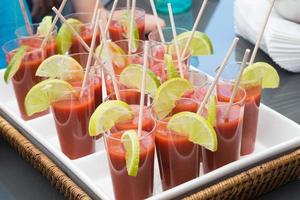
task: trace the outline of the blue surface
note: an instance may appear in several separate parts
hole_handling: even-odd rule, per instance
[[[20,8],[18,0],[0,0],[0,35],[1,33],[0,40],[0,48],[1,46],[0,55],[0,69],[5,67],[6,65],[5,60],[5,56],[2,49],[2,45],[6,42],[15,38],[16,38],[15,33],[15,31],[17,28],[25,25],[24,19],[22,15],[21,8]],[[28,8],[26,2],[26,1],[24,1],[25,6],[28,12]]]

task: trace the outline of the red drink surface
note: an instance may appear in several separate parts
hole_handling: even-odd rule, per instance
[[[203,148],[202,151],[203,161],[204,173],[207,173],[218,168],[230,163],[239,159],[240,154],[241,140],[242,134],[243,114],[241,109],[244,109],[238,105],[233,105],[229,115],[229,119],[225,121],[225,116],[224,116],[227,106],[222,107],[218,108],[217,113],[217,123],[214,127],[217,135],[218,144],[218,148],[216,152],[212,152]]]
[[[37,69],[44,59],[43,51],[37,49],[40,47],[41,41],[32,39],[27,39],[23,38],[25,39],[20,40],[20,45],[27,45],[27,52],[21,63],[21,64],[16,74],[12,77],[12,81],[18,105],[21,115],[24,120],[29,120],[43,115],[48,113],[48,110],[43,112],[37,113],[31,116],[27,116],[25,110],[24,106],[24,102],[26,95],[33,86],[42,81],[42,78],[35,76],[36,71]],[[13,51],[6,55],[7,64],[9,63],[16,51]]]
[[[109,27],[109,32],[111,40],[114,41],[122,40],[127,39],[126,34],[126,26],[124,26],[119,22],[121,21],[112,20]],[[144,18],[143,18],[139,20],[136,20],[136,22],[139,34],[139,40],[145,40],[145,25]]]
[[[120,99],[128,104],[136,104],[136,105],[140,103],[140,92],[139,92],[136,90],[132,89],[128,89],[124,86],[119,84],[118,86],[120,94]],[[111,99],[116,100],[115,94],[114,91],[113,84],[111,80],[107,80],[106,83],[107,95],[111,97]]]
[[[177,113],[186,111],[196,113],[198,108],[198,106],[197,102],[196,102],[191,99],[185,98],[183,98],[177,101],[176,102],[175,106],[172,111],[172,115],[173,115]]]
[[[72,45],[69,51],[69,54],[84,53],[88,52],[87,51],[81,44],[75,35],[72,40]],[[89,27],[89,25],[85,25],[83,28],[82,32],[80,34],[82,38],[89,47],[91,44],[93,33],[93,29],[92,31]],[[98,46],[100,42],[99,37],[100,33],[98,32],[97,31],[95,47],[97,47]]]
[[[260,83],[255,84],[257,85],[244,87],[246,91],[246,95],[244,112],[243,125],[242,136],[241,155],[246,155],[251,153],[254,151],[256,139],[257,131],[257,127],[259,110],[261,95],[262,88]],[[220,93],[220,95],[218,95],[219,100],[224,102],[229,101],[228,94]]]
[[[95,152],[95,142],[93,138],[89,136],[88,129],[89,120],[94,110],[94,99],[84,96],[80,99],[75,97],[68,100],[64,100],[56,102],[52,105],[53,113],[54,118],[61,148],[63,153],[71,159],[75,159],[91,154]]]
[[[157,154],[162,182],[163,190],[167,190],[172,188],[183,183],[193,179],[199,176],[200,160],[200,155],[199,145],[194,144],[188,140],[188,137],[179,135],[174,132],[170,131],[166,128],[167,123],[158,122],[155,130],[155,141]]]
[[[115,128],[120,131],[124,130],[137,129],[138,129],[139,110],[140,105],[130,105],[131,108],[134,113],[134,118],[131,120],[127,122],[125,122],[119,123],[115,125]],[[154,127],[154,119],[152,118],[150,108],[145,107],[143,113],[143,119],[142,126],[142,130],[150,132]]]
[[[123,132],[113,133],[110,137],[105,137],[106,141],[106,146],[109,159],[109,164],[110,170],[113,186],[115,198],[118,200],[124,199],[133,200],[139,200],[144,199],[152,195],[153,191],[154,162],[154,144],[153,140],[152,135],[144,136],[149,133],[143,132],[142,135],[144,138],[140,140],[140,146],[139,167],[137,175],[136,177],[129,176],[127,171],[126,166],[125,156],[126,152],[122,144],[119,139],[120,139]],[[111,139],[116,138],[117,140]]]

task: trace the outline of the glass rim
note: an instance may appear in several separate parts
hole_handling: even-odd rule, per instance
[[[41,42],[40,45],[42,44],[43,40],[42,38],[34,37],[24,37],[22,38],[17,38],[10,40],[6,42],[2,45],[2,49],[5,54],[8,54],[14,50],[15,50],[21,47],[23,45],[21,45],[17,42],[25,39],[27,39],[39,41]],[[29,45],[25,45],[28,46],[34,49],[31,49],[33,50],[28,51],[27,50],[25,55],[26,55],[34,53],[41,51],[42,52],[45,50],[40,47],[42,46],[37,47]],[[16,47],[18,43],[18,47],[14,48],[15,49],[7,50],[10,48],[5,48],[10,45],[15,45]]]
[[[157,46],[166,46],[166,43],[158,43],[150,45],[149,50],[150,52],[148,56],[149,58],[154,60],[155,61],[160,62],[164,62],[164,59],[160,59],[156,58],[153,54],[152,56],[152,48],[156,47]],[[190,50],[189,49],[186,51],[187,55],[183,58],[181,58],[181,62],[183,62],[190,59],[192,56],[192,54]],[[175,53],[176,55],[176,59],[174,60],[175,59],[171,59],[176,62],[178,62],[177,54]],[[189,67],[190,66],[186,67],[189,68]],[[180,53],[182,53],[181,51]]]
[[[92,20],[93,14],[92,12],[75,12],[65,15],[64,16],[64,17],[66,20],[70,18],[74,15],[74,17],[72,18],[78,19],[80,21],[76,16],[76,15],[81,16],[91,16],[91,20]],[[82,26],[86,26],[91,24],[91,21],[87,21],[89,22],[82,22]],[[62,24],[64,23],[60,20]]]
[[[41,36],[35,35],[37,33],[34,33],[31,37],[30,35],[26,36],[18,33],[22,30],[25,30],[25,28],[27,32],[27,28],[25,24],[24,26],[22,26],[16,29],[16,31],[14,32],[17,37],[21,38],[34,37],[36,36],[44,38],[43,37],[45,36]],[[56,33],[57,33],[58,29],[59,28],[55,25],[52,31],[51,30],[51,34]],[[34,23],[29,25],[32,27],[37,27],[41,24],[39,23]]]
[[[155,34],[159,35],[159,31],[160,30],[156,29],[152,31],[151,31],[148,36],[149,41],[155,43],[169,44],[172,42],[168,42],[162,43],[164,42],[160,41],[153,40],[151,36]],[[180,27],[176,27],[175,29],[178,35],[177,29],[178,30],[182,30],[184,32],[188,32],[189,30],[185,28]],[[167,27],[162,28],[162,32],[164,33],[164,31],[170,30],[172,33],[172,27],[169,26]]]
[[[144,52],[144,48],[140,49],[143,51],[139,52],[133,52],[129,55],[130,54],[126,53],[124,55],[117,53],[112,52],[111,54],[119,57],[124,58],[124,57],[126,58],[134,56],[139,56],[143,57]],[[116,44],[123,50],[120,46],[119,43],[122,42],[129,42],[129,39],[120,39],[122,40],[113,41],[109,41],[114,43]],[[143,40],[137,39],[139,40],[133,39],[133,41],[138,41],[140,46],[142,43],[143,48],[145,44],[145,41]]]
[[[138,20],[144,17],[145,19],[146,12],[143,8],[137,7],[135,7],[135,20]],[[131,11],[131,7],[129,10],[128,8],[123,6],[124,7],[119,7],[115,9],[114,13],[119,12],[124,10],[128,10]],[[141,12],[141,16],[136,16],[136,13],[139,13],[136,11],[140,11]],[[117,21],[117,19],[114,19],[114,15],[113,13],[112,19],[113,21]]]
[[[247,84],[245,85],[250,84],[257,83],[263,79],[261,78],[263,77],[259,76],[255,79],[251,80],[241,80],[241,83],[239,84]],[[241,65],[242,63],[242,61],[234,61],[236,62],[227,63],[225,67],[236,65]],[[235,79],[223,79],[221,74],[221,78],[220,76],[221,81],[226,82],[234,83],[235,81]],[[216,73],[220,67],[219,65],[215,70]],[[245,67],[249,66],[249,62],[245,63],[248,65]]]
[[[193,82],[192,85],[193,83],[193,88],[201,88],[205,86],[207,84],[208,84],[209,79],[208,78],[207,74],[204,73],[198,70],[190,69],[186,72],[196,74],[200,74],[201,76],[202,78],[203,76],[203,81],[200,82],[204,82],[200,85],[195,86]],[[191,82],[190,79],[187,79],[187,80]],[[197,81],[199,80],[198,78]]]

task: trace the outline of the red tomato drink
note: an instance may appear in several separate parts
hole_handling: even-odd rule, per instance
[[[154,143],[153,139],[152,132],[145,132],[145,130],[139,140],[140,147],[139,160],[139,166],[137,176],[129,176],[126,167],[126,163],[125,158],[126,152],[120,139],[123,132],[116,132],[111,134],[105,133],[104,135],[106,147],[109,163],[110,172],[112,180],[115,199],[118,200],[140,200],[152,196],[153,192],[154,163]]]
[[[174,132],[167,129],[167,119],[162,121],[157,121],[157,125],[155,131],[155,139],[156,149],[158,160],[163,190],[167,190],[193,179],[199,177],[200,161],[200,149],[199,151],[200,146],[193,143],[189,141],[187,136],[182,136]]]
[[[21,116],[24,120],[30,120],[48,113],[48,110],[43,112],[37,113],[31,116],[27,116],[25,110],[24,106],[24,102],[26,95],[31,88],[36,84],[42,80],[40,77],[35,76],[36,71],[39,66],[45,58],[45,54],[43,50],[40,49],[40,47],[42,40],[38,38],[24,38],[20,39],[13,40],[8,42],[3,45],[3,49],[6,55],[6,60],[8,64],[15,53],[17,48],[18,48],[22,45],[27,45],[27,51],[16,74],[12,78],[12,82],[17,100],[18,105]]]
[[[94,110],[94,101],[93,90],[86,88],[81,98],[78,96],[79,94],[69,96],[69,98],[64,100],[58,101],[52,104],[52,109],[61,148],[63,153],[72,160],[91,154],[95,152],[95,142],[94,138],[90,137],[88,131],[88,126],[90,117]],[[91,85],[87,87],[92,88]]]
[[[109,27],[109,31],[110,37],[112,41],[116,41],[121,40],[128,39],[126,33],[130,30],[126,30],[128,29],[126,20],[130,20],[129,13],[131,13],[131,10],[127,10],[126,8],[119,8],[121,9],[116,9],[114,13],[113,14],[112,20]],[[135,38],[141,40],[145,40],[145,12],[143,9],[137,8],[135,10],[135,20],[139,35],[139,38]]]

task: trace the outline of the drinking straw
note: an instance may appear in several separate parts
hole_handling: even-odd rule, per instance
[[[165,39],[160,25],[159,23],[158,16],[154,3],[154,1],[152,0],[150,0],[150,4],[154,15],[156,24],[160,38],[163,43],[165,43]]]
[[[145,83],[147,67],[148,52],[149,48],[149,41],[145,41],[144,52],[144,58],[143,69],[143,73],[141,87],[140,104],[139,112],[138,127],[138,136],[140,137],[142,133],[142,129],[143,115],[144,106],[145,96]]]
[[[91,44],[87,62],[86,69],[84,76],[83,83],[82,81],[82,86],[80,94],[80,97],[82,97],[84,91],[84,87],[85,87],[87,81],[88,75],[90,72],[91,65],[92,61],[93,54],[95,46],[97,31],[97,25],[99,22],[100,13],[100,9],[98,9],[96,13],[96,20],[95,17],[93,22],[92,22],[94,25],[93,30],[94,28],[93,32]]]
[[[181,58],[180,53],[179,47],[177,39],[176,26],[175,27],[174,17],[173,15],[171,3],[168,3],[168,8],[170,20],[172,29],[174,44],[175,44],[175,48],[177,57],[177,59],[179,66],[180,74],[181,78],[184,78],[184,76],[182,62]]]
[[[109,27],[110,24],[113,16],[113,14],[116,8],[118,1],[119,0],[115,0],[114,2],[108,18],[108,20],[106,24],[105,31],[105,35],[107,35]],[[100,47],[99,55],[96,56],[100,56],[102,52],[103,48],[103,42],[102,44],[101,42]],[[100,42],[101,40],[101,35],[100,37]]]
[[[213,81],[213,82],[207,92],[197,112],[200,115],[202,112],[208,100],[208,99],[215,87],[215,86],[219,79],[231,55],[239,40],[238,36],[237,38],[236,36],[232,43],[226,54],[226,55],[220,67],[217,72],[216,76]]]
[[[252,55],[250,59],[249,65],[252,65],[255,59],[259,46],[263,36],[265,30],[270,17],[276,0],[273,0],[270,7],[267,15],[262,28],[260,32],[254,48]]]
[[[109,72],[112,79],[113,85],[114,90],[116,95],[117,100],[120,100],[120,95],[118,87],[116,80],[114,69],[112,63],[111,57],[107,42],[106,36],[104,32],[104,30],[102,26],[102,20],[100,20],[98,24],[100,29],[101,39],[102,37],[102,42],[107,53],[107,61],[109,65],[109,67],[108,72]]]
[[[130,0],[127,0],[126,5],[128,11],[130,8],[130,2],[131,4]]]
[[[206,7],[208,0],[204,0],[198,14],[194,24],[190,35],[187,41],[181,56],[184,57],[189,46],[194,36],[194,34],[200,21]]]
[[[42,42],[41,47],[42,49],[45,48],[46,45],[48,40],[49,40],[49,38],[51,35],[52,30],[54,29],[56,22],[57,24],[58,19],[58,15],[56,14],[53,20],[50,28]],[[61,13],[65,6],[67,2],[67,0],[63,0],[58,10],[59,13]]]
[[[241,64],[239,73],[235,81],[235,82],[231,97],[230,98],[229,104],[226,110],[225,115],[225,119],[228,119],[229,114],[234,101],[234,99],[237,93],[239,85],[240,85],[241,78],[244,70],[246,66],[248,59],[249,59],[250,49],[246,49],[243,59]]]
[[[135,17],[134,15],[135,11],[136,4],[136,0],[132,0],[131,16],[130,23],[129,37],[128,48],[128,54],[131,55],[132,49],[132,43],[133,37],[132,39],[134,25]]]
[[[21,10],[26,26],[26,28],[30,36],[34,35],[33,34],[29,20],[24,4],[23,0],[19,0],[19,5],[20,3]]]
[[[93,13],[93,14],[91,21],[90,28],[91,30],[94,26],[95,19],[99,5],[99,0],[96,0],[95,7]]]

